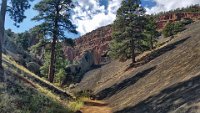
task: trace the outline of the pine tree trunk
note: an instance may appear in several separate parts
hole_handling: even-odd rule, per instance
[[[54,35],[53,41],[51,47],[51,56],[50,63],[49,72],[48,76],[49,82],[53,83],[54,79],[55,71],[55,63],[56,57],[55,59],[56,54],[55,56],[56,42],[56,38]]]
[[[151,42],[150,47],[151,45],[150,49],[153,50],[154,46],[153,48],[153,37],[151,35],[151,37],[150,41],[151,39],[150,44]]]
[[[2,64],[2,41],[4,37],[4,29],[1,25],[0,27],[0,70],[3,69]]]
[[[7,4],[7,0],[2,0],[1,8],[0,15],[0,69],[3,69],[2,62],[2,47],[4,36],[5,28],[4,24],[5,26],[5,19]]]
[[[55,69],[56,71],[55,67],[56,69],[55,65],[56,61],[56,45],[58,33],[58,24],[59,12],[58,8],[59,9],[57,5],[56,9],[57,9],[56,13],[56,17],[54,23],[53,39],[53,41],[51,47],[51,56],[50,63],[49,72],[48,76],[49,82],[53,83],[55,74]]]
[[[131,52],[132,56],[132,64],[133,66],[135,62],[136,64],[135,56],[136,58],[135,53],[135,43],[133,39],[131,41],[131,46],[132,54]]]

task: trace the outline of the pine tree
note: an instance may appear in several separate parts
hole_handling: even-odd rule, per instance
[[[154,42],[155,42],[157,37],[159,33],[156,29],[157,29],[157,25],[154,17],[150,16],[151,17],[147,17],[147,22],[145,30],[145,34],[147,37],[150,43],[150,49],[152,50],[154,47]]]
[[[35,10],[36,10],[40,13],[35,17],[32,19],[35,20],[44,22],[40,25],[39,29],[40,27],[44,32],[45,30],[45,35],[48,35],[50,39],[51,38],[52,38],[51,49],[50,62],[48,78],[50,82],[53,82],[55,73],[56,54],[55,48],[56,50],[56,45],[57,41],[62,39],[66,38],[65,34],[64,32],[66,31],[74,33],[78,33],[76,31],[76,27],[72,24],[70,20],[71,10],[74,6],[72,5],[72,1],[70,0],[42,0],[42,1],[35,5]]]
[[[14,20],[16,26],[18,26],[17,23],[21,23],[26,17],[24,14],[25,10],[29,8],[30,8],[30,6],[29,2],[34,0],[10,0],[10,3],[8,6],[8,2],[9,0],[1,0],[1,2],[0,7],[1,5],[0,14],[0,66],[1,70],[3,68],[2,65],[2,43],[4,38],[5,26],[5,18],[6,12],[8,12],[10,17]]]
[[[119,58],[123,60],[125,60],[129,58],[132,58],[132,61],[133,65],[136,61],[135,59],[136,55],[136,51],[138,47],[138,41],[142,39],[143,37],[144,26],[146,21],[144,17],[145,10],[142,8],[140,0],[123,0],[120,8],[118,9],[116,19],[114,22],[113,27],[113,33],[112,35],[113,39],[110,46],[111,48],[110,55],[115,58]]]

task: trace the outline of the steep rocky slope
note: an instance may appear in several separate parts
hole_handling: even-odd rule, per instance
[[[91,89],[96,94],[97,98],[108,102],[113,111],[119,113],[165,113],[169,112],[184,113],[189,113],[193,112],[196,113],[200,112],[200,32],[200,22],[196,22],[188,26],[186,30],[179,34],[171,41],[162,47],[152,52],[151,56],[149,58],[151,61],[139,67],[127,70],[127,66],[131,63],[129,61],[122,63],[114,61],[109,64],[95,70],[89,71],[75,89],[76,90],[82,90]]]

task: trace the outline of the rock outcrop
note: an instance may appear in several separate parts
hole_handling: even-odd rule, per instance
[[[94,53],[93,55],[92,51],[86,51],[82,53],[79,58],[81,59],[76,59],[77,62],[74,64],[70,65],[65,68],[66,74],[61,84],[64,85],[67,83],[75,83],[80,82],[80,81],[85,73],[91,69],[95,64],[94,59]]]
[[[109,26],[106,26],[99,28],[98,29],[84,35],[79,38],[75,39],[75,42],[76,46],[74,48],[65,46],[63,49],[65,56],[65,57],[71,61],[75,60],[75,61],[79,60],[82,56],[82,55],[85,51],[89,51],[93,54],[94,58],[94,64],[98,65],[103,61],[105,61],[105,59],[104,57],[106,56],[109,49],[109,44],[112,39],[111,35],[112,33],[111,25],[107,25]]]
[[[104,63],[106,62],[110,59],[108,58],[107,57],[107,53],[109,49],[109,42],[112,40],[111,35],[112,34],[111,25],[109,25],[104,27],[98,28],[98,29],[86,34],[79,38],[75,39],[75,43],[76,45],[75,47],[71,47],[67,46],[63,47],[63,49],[65,56],[73,65],[66,67],[66,79],[62,81],[63,86],[65,83],[74,82],[79,82],[82,78],[85,73],[93,68],[95,67],[93,66],[100,65],[103,61]]]
[[[111,35],[112,33],[111,25],[109,25],[104,27],[98,28],[98,29],[86,34],[81,37],[77,39],[75,39],[76,47],[74,48],[80,52],[78,53],[81,53],[85,51],[86,50],[91,50],[93,53],[95,57],[94,56],[95,60],[94,58],[95,62],[96,65],[100,64],[102,60],[101,57],[106,55],[108,51],[109,47],[109,43],[112,39]]]
[[[183,19],[190,19],[196,21],[196,20],[200,20],[200,13],[186,13],[182,12],[184,13],[168,13],[160,16],[157,21],[157,25],[158,29],[162,29],[166,24],[168,22],[172,22],[179,21]]]
[[[8,55],[12,57],[12,59],[16,61],[18,63],[26,67],[27,67],[27,63],[32,62],[34,62],[40,64],[40,61],[36,58],[29,54],[28,51],[25,50],[21,47],[20,47],[14,42],[13,37],[9,37],[6,33],[5,35],[6,37],[3,42],[3,53]]]

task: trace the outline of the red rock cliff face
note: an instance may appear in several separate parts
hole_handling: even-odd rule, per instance
[[[191,19],[195,21],[196,20],[200,20],[200,13],[168,13],[170,14],[165,14],[159,17],[157,21],[157,25],[158,29],[162,29],[166,24],[166,23],[170,21],[171,22],[180,21],[182,19]]]
[[[97,65],[101,63],[102,57],[103,56],[106,54],[109,48],[109,43],[112,39],[111,34],[112,34],[111,25],[109,25],[97,29],[80,37],[80,38],[75,39],[75,43],[76,45],[73,49],[70,47],[64,47],[64,52],[66,57],[71,60],[79,60],[82,56],[82,54],[86,51],[91,51],[95,58],[94,61]]]
[[[105,55],[107,52],[109,48],[109,43],[112,39],[111,34],[112,34],[111,25],[107,25],[109,26],[102,27],[95,30],[89,33],[88,33],[77,39],[75,39],[75,43],[76,45],[75,49],[79,51],[79,53],[81,53],[85,51],[85,50],[89,50],[93,52],[93,54],[95,57],[95,64],[99,64],[101,61],[101,56]]]
[[[72,61],[73,60],[77,60],[77,61],[83,57],[84,52],[89,50],[94,56],[95,64],[100,64],[102,60],[102,56],[106,56],[104,55],[108,52],[109,46],[109,44],[112,39],[111,35],[112,33],[111,25],[109,25],[97,29],[80,37],[80,38],[75,39],[75,44],[77,45],[73,48],[69,47],[65,47],[64,50],[66,57]],[[193,20],[199,20],[200,18],[200,13],[174,13],[172,14],[167,14],[160,16],[157,22],[158,28],[158,29],[162,29],[166,24],[166,23],[170,21],[175,22],[173,21],[178,21],[185,18],[189,18]]]
[[[102,27],[95,30],[82,36],[82,37],[75,39],[76,49],[79,49],[81,51],[85,50],[92,49],[96,48],[97,49],[103,54],[104,54],[104,50],[106,50],[103,48],[107,48],[106,44],[107,46],[109,42],[112,38],[111,39],[111,34],[112,30],[111,29],[111,25],[107,25],[109,26]]]

